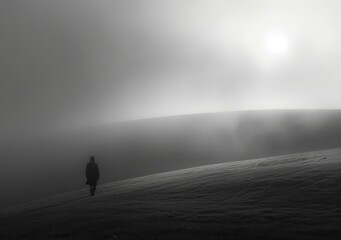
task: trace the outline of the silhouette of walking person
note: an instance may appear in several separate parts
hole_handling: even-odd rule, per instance
[[[96,188],[97,184],[97,182],[99,179],[99,169],[97,163],[95,163],[95,157],[93,156],[90,157],[90,161],[91,162],[87,163],[86,170],[86,176],[87,180],[86,184],[89,185],[90,185],[90,192],[91,196],[95,195]]]

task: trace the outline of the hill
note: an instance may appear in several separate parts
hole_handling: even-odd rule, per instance
[[[26,141],[0,144],[1,159],[2,163],[0,170],[2,195],[0,199],[0,204],[2,208],[13,204],[77,189],[84,187],[84,169],[90,155],[95,155],[99,164],[101,175],[101,183],[109,182],[158,173],[211,164],[266,157],[294,153],[335,148],[341,147],[341,110],[269,110],[267,111],[255,111],[199,114],[148,119],[114,124],[38,138],[28,137]]]
[[[96,196],[90,197],[87,189],[72,192],[27,203],[1,212],[0,225],[0,239],[202,239],[282,239],[300,239],[305,240],[320,239],[341,239],[341,224],[341,186],[341,149],[329,150],[286,155],[252,160],[238,161],[192,168],[152,175],[101,185]]]

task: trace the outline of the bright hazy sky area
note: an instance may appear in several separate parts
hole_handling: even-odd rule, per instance
[[[1,112],[0,131],[6,135],[12,135],[69,128],[77,126],[94,125],[132,119],[195,113],[260,109],[328,109],[341,107],[341,2],[337,0],[173,0],[115,0],[63,0],[57,1],[35,0],[16,1],[2,0],[0,4],[0,32],[1,36],[0,107]]]

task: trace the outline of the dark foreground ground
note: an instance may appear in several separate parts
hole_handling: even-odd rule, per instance
[[[300,239],[304,240],[319,239],[341,239],[341,149],[334,149],[325,151],[296,154],[260,159],[212,165],[159,174],[117,182],[100,186],[96,196],[89,198],[87,189],[68,193],[32,202],[2,211],[0,217],[0,239],[127,239],[232,239],[264,239]]]

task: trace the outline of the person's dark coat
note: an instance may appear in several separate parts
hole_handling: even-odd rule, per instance
[[[89,162],[86,167],[86,176],[87,180],[86,184],[88,185],[92,185],[96,186],[99,178],[99,172],[98,165],[94,162]]]

